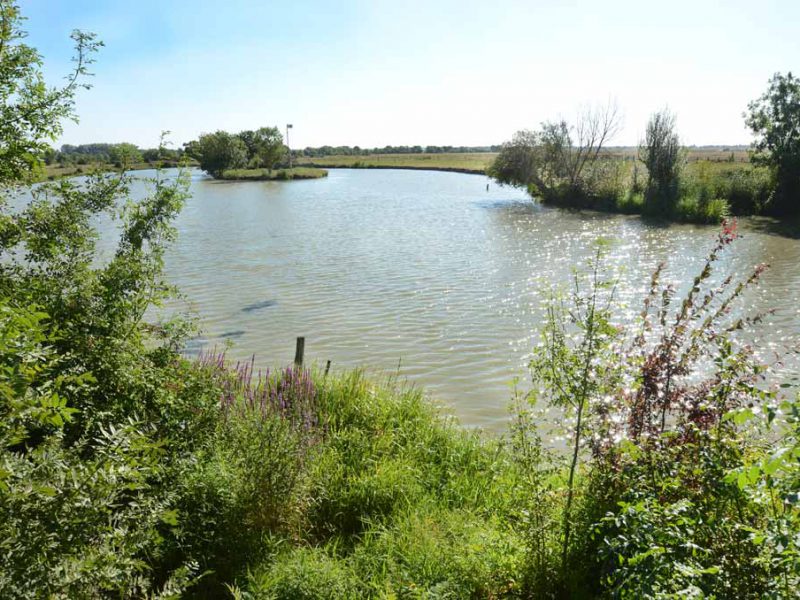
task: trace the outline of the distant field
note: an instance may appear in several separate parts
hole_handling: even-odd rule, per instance
[[[498,154],[487,152],[480,153],[396,154],[355,155],[338,155],[322,157],[300,157],[295,160],[298,165],[331,168],[392,168],[454,171],[472,173],[483,173]],[[748,163],[749,157],[747,151],[738,148],[733,150],[713,149],[689,149],[686,154],[689,162],[705,161],[727,163],[733,157],[733,163]],[[632,159],[637,156],[637,148],[611,148],[606,152],[613,157]]]
[[[686,148],[688,162],[704,161],[721,162],[749,162],[750,158],[747,150],[741,147],[730,148],[732,149],[718,148]],[[614,147],[606,150],[606,153],[616,157],[635,158],[638,154],[638,149],[635,147]]]
[[[332,168],[340,167],[351,168],[398,168],[432,170],[443,170],[474,173],[483,173],[493,160],[497,153],[454,153],[426,154],[382,154],[355,156],[301,157],[297,159],[296,164]]]

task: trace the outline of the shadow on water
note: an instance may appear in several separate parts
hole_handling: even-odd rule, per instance
[[[479,208],[486,210],[501,210],[506,211],[510,210],[522,213],[534,213],[548,208],[537,202],[531,201],[526,201],[503,199],[487,199],[485,200],[474,201],[474,205]]]
[[[219,336],[220,338],[231,339],[232,339],[240,337],[246,333],[244,330],[234,330],[236,331],[231,331],[223,333]]]
[[[800,239],[800,218],[796,218],[789,220],[779,220],[768,217],[750,217],[745,220],[747,230],[759,233],[778,236],[793,239]]]
[[[246,306],[242,308],[242,312],[252,312],[263,309],[275,306],[278,304],[277,300],[266,300],[254,303]]]

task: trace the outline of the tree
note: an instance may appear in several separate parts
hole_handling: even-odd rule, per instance
[[[574,126],[564,120],[544,122],[538,131],[523,130],[516,133],[510,142],[504,144],[488,172],[498,183],[527,188],[533,195],[540,196],[544,202],[560,200],[572,203],[579,203],[595,194],[595,164],[604,145],[618,132],[621,121],[617,105],[610,103],[605,106],[586,110],[580,114]]]
[[[51,87],[46,84],[41,71],[42,59],[38,51],[22,42],[27,34],[19,27],[22,19],[16,2],[1,0],[0,5],[0,185],[16,182],[28,174],[40,163],[41,157],[47,149],[49,141],[54,141],[62,132],[62,119],[75,119],[73,110],[75,94],[79,88],[87,88],[88,66],[93,62],[92,55],[102,44],[96,40],[93,34],[75,31],[70,35],[75,44],[74,67],[64,87]]]
[[[187,146],[187,152],[191,151],[191,155],[198,160],[202,169],[214,177],[220,177],[225,170],[244,167],[247,163],[248,154],[246,145],[238,136],[222,131],[218,131],[214,133],[201,135],[197,142]]]
[[[111,162],[115,163],[119,167],[126,167],[135,163],[139,163],[143,161],[142,153],[136,145],[129,143],[122,143],[111,146],[109,154]]]
[[[675,129],[676,117],[666,109],[653,114],[647,124],[645,140],[639,147],[639,159],[647,168],[647,181],[645,189],[645,206],[649,213],[667,214],[674,208],[678,198],[682,162],[680,141]]]
[[[250,130],[240,132],[238,136],[244,143],[247,149],[248,161],[253,167],[260,168],[266,168],[271,170],[284,158],[286,151],[281,133],[277,127],[263,127],[254,131]]]
[[[174,234],[171,223],[187,195],[188,175],[155,179],[150,196],[135,201],[129,196],[129,179],[123,174],[101,174],[29,187],[18,210],[8,211],[4,202],[37,166],[49,140],[58,135],[63,118],[73,118],[73,98],[83,83],[92,52],[99,46],[92,35],[76,32],[76,67],[64,88],[45,87],[38,53],[21,42],[25,34],[16,2],[0,0],[0,301],[0,598],[124,598],[177,596],[186,586],[191,564],[158,566],[165,542],[165,517],[174,514],[174,495],[158,482],[176,480],[177,471],[164,458],[164,446],[174,448],[197,405],[195,397],[170,417],[174,408],[169,373],[181,368],[177,348],[182,344],[177,322],[157,327],[144,323],[147,308],[166,297],[171,290],[162,273],[164,252]],[[115,252],[101,257],[96,248],[98,217],[120,216]]]
[[[146,149],[142,151],[142,157],[145,162],[151,163],[157,161],[161,158],[161,154],[158,148],[151,148],[150,149]]]
[[[752,161],[758,164],[765,165],[771,169],[774,177],[775,187],[768,209],[775,214],[797,213],[800,209],[800,80],[790,72],[785,75],[777,73],[770,79],[767,91],[758,99],[750,103],[745,118],[746,124],[757,137],[753,145]]]

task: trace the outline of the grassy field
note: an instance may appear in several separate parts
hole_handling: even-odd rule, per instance
[[[485,153],[385,154],[363,155],[338,155],[322,157],[299,157],[296,162],[301,165],[328,168],[389,168],[451,171],[469,173],[484,173],[498,153]],[[727,151],[723,149],[695,149],[691,148],[686,151],[690,169],[692,164],[708,162],[723,165],[731,165],[727,168],[735,169],[741,167],[742,163],[749,163],[749,156],[746,151],[739,149]],[[637,156],[637,149],[633,147],[607,149],[607,154],[615,158],[632,159]]]
[[[297,159],[298,164],[312,166],[330,168],[388,168],[450,171],[469,173],[483,173],[495,158],[496,153],[452,153],[424,154],[382,154],[355,156],[301,157]]]
[[[689,163],[707,161],[713,162],[738,163],[749,163],[750,157],[748,150],[737,147],[729,149],[723,148],[697,148],[689,147],[685,148],[686,158]],[[638,157],[638,147],[612,147],[605,150],[604,153],[616,157],[621,158],[632,159]]]
[[[290,169],[276,169],[271,171],[266,169],[234,169],[226,171],[220,179],[224,180],[247,181],[274,181],[289,180],[312,179],[327,177],[328,173],[325,169],[306,167],[297,167]]]

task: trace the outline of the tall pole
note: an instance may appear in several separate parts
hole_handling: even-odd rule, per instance
[[[286,139],[289,158],[289,168],[291,171],[292,167],[292,160],[291,149],[289,141],[289,130],[294,126],[291,124],[287,124],[286,127]]]

